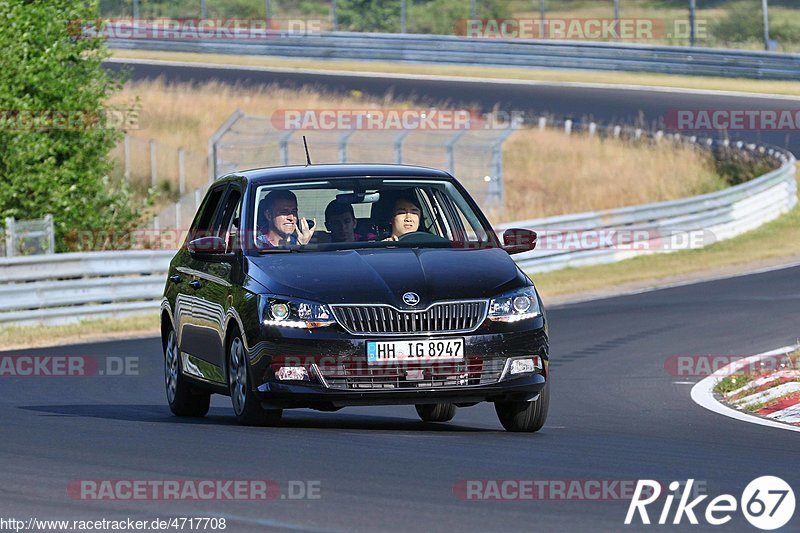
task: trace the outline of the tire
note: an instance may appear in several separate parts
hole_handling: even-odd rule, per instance
[[[282,416],[282,410],[266,410],[262,408],[259,400],[250,385],[249,368],[245,350],[240,334],[236,333],[232,337],[228,346],[227,361],[227,370],[229,390],[235,415],[240,424],[248,426],[268,426],[277,424]]]
[[[165,387],[168,403],[171,411],[174,415],[184,417],[203,417],[208,413],[211,394],[191,386],[183,374],[181,368],[181,363],[176,334],[173,329],[169,329],[164,346]]]
[[[427,404],[415,405],[416,410],[421,420],[427,422],[446,422],[452,420],[456,413],[456,406],[451,403],[437,403],[435,404]]]
[[[495,405],[496,412],[502,425],[507,431],[514,432],[536,432],[542,428],[546,420],[549,407],[549,385],[545,384],[544,388],[541,391],[537,400],[528,402],[496,402]]]

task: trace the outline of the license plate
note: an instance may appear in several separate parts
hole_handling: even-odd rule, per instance
[[[379,341],[367,341],[367,360],[369,364],[374,364],[404,362],[427,362],[450,361],[462,361],[464,357],[464,338],[453,339],[394,341],[389,342]]]

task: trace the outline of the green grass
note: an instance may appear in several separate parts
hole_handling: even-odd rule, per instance
[[[718,394],[725,394],[738,389],[749,383],[753,379],[752,375],[745,374],[736,374],[732,376],[728,376],[718,381],[714,388],[714,392]]]

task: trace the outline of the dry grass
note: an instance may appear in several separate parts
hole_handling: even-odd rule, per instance
[[[159,316],[157,312],[145,315],[139,315],[122,318],[113,318],[82,321],[76,324],[69,324],[54,326],[6,326],[0,328],[0,345],[4,351],[51,346],[95,342],[114,339],[159,336]]]
[[[512,135],[504,149],[507,201],[503,220],[514,220],[672,199],[704,192],[721,187],[722,183],[714,173],[708,157],[689,148],[676,148],[667,142],[655,147],[615,140],[601,140],[577,134],[569,138],[557,131],[522,130]],[[248,114],[267,116],[280,109],[337,109],[379,107],[403,108],[413,106],[411,102],[397,102],[388,97],[383,99],[367,98],[356,92],[348,96],[332,96],[306,88],[295,91],[275,87],[245,88],[218,83],[199,86],[172,85],[157,81],[128,84],[115,99],[118,103],[138,99],[141,105],[140,128],[134,134],[141,139],[153,138],[166,145],[181,146],[198,153],[205,152],[209,138],[237,107]],[[133,158],[140,171],[135,175],[148,176],[149,158],[145,143],[141,143],[142,155]],[[187,182],[188,190],[206,183],[207,176],[203,170],[190,170]]]
[[[724,183],[714,171],[713,163],[707,154],[688,147],[677,147],[666,141],[659,144],[633,143],[610,139],[603,140],[582,135],[573,135],[567,139],[562,132],[550,130],[524,130],[514,134],[504,146],[504,168],[505,174],[507,221],[611,208],[679,198],[711,191],[724,187]]]

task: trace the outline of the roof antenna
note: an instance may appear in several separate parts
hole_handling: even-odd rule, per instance
[[[307,136],[303,135],[303,141],[306,155],[307,159],[307,166],[312,165],[312,164],[309,153],[306,137]]]

